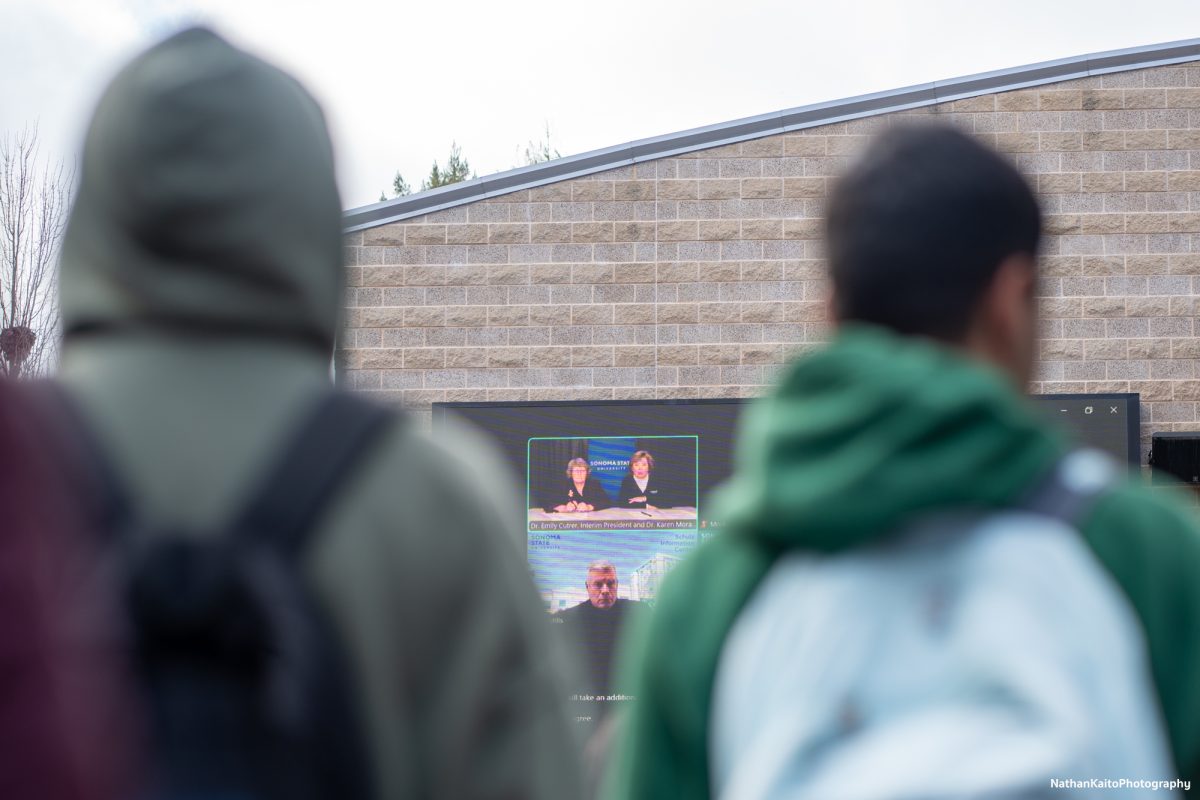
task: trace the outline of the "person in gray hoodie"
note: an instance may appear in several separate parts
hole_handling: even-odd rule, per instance
[[[61,383],[134,501],[138,516],[149,530],[219,531],[321,396],[326,395],[343,286],[341,212],[330,142],[321,108],[295,79],[203,29],[190,29],[154,46],[119,72],[99,102],[86,139],[78,195],[63,244],[60,287],[64,330]],[[321,514],[301,566],[303,577],[343,641],[379,798],[564,798],[578,794],[577,756],[542,612],[508,523],[518,512],[503,506],[502,492],[482,496],[461,486],[498,483],[479,442],[459,446],[418,435],[398,414]],[[487,479],[463,480],[485,469]]]

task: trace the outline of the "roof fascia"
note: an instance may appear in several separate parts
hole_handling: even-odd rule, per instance
[[[819,103],[657,136],[502,172],[346,211],[343,217],[346,234],[481,200],[634,164],[798,130],[980,96],[1104,74],[1200,60],[1200,39],[1191,39],[1056,60]]]

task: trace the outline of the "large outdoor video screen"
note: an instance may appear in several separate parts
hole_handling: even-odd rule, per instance
[[[492,435],[516,473],[524,479],[528,556],[549,609],[556,610],[584,599],[582,573],[591,561],[602,558],[614,562],[622,580],[621,596],[640,601],[652,600],[656,583],[637,571],[657,556],[675,559],[692,547],[716,521],[708,518],[711,491],[731,474],[734,433],[744,400],[697,400],[693,401],[643,401],[435,404],[435,428],[442,414],[456,414]]]
[[[612,671],[614,645],[628,620],[652,606],[664,575],[696,544],[720,526],[711,516],[711,491],[731,474],[734,433],[745,402],[736,400],[697,400],[693,401],[644,401],[434,404],[434,429],[445,414],[456,414],[493,436],[517,475],[524,477],[526,542],[531,572],[556,629],[579,654],[582,667],[571,690],[579,722],[595,723],[612,703],[630,699],[626,687],[615,686]]]
[[[628,619],[652,607],[665,574],[695,546],[721,528],[721,520],[713,516],[712,491],[731,475],[734,444],[739,418],[750,401],[732,400],[690,400],[434,404],[434,432],[448,413],[461,417],[492,436],[523,483],[528,563],[552,623],[579,656],[582,664],[571,693],[580,723],[595,723],[613,703],[631,699],[627,687],[616,685],[613,673],[614,645]],[[1080,442],[1106,450],[1120,460],[1138,464],[1138,394],[1114,395],[1047,395],[1034,397],[1035,406],[1047,417],[1069,429]]]

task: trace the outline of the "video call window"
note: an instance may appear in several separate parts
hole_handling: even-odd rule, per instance
[[[695,435],[532,437],[526,441],[527,554],[533,575],[557,630],[581,658],[583,668],[571,677],[571,700],[579,704],[577,720],[594,723],[612,703],[629,701],[628,687],[617,686],[612,672],[616,643],[625,624],[653,604],[665,575],[697,542],[700,524],[697,512],[699,437]]]
[[[527,443],[527,492],[528,558],[535,580],[551,614],[563,611],[589,600],[586,584],[589,566],[604,562],[617,574],[617,599],[639,602],[652,601],[664,574],[698,540],[697,479],[698,436],[630,436],[530,438]]]
[[[580,437],[530,438],[527,445],[527,498],[529,530],[696,529],[698,436],[650,436],[646,437]]]

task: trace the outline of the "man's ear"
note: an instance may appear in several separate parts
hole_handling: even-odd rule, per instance
[[[993,323],[999,325],[1004,336],[1010,337],[1024,332],[1024,326],[1029,323],[1028,314],[1035,300],[1037,275],[1036,266],[1032,257],[1026,254],[1016,254],[1006,259],[996,271],[988,291]]]

